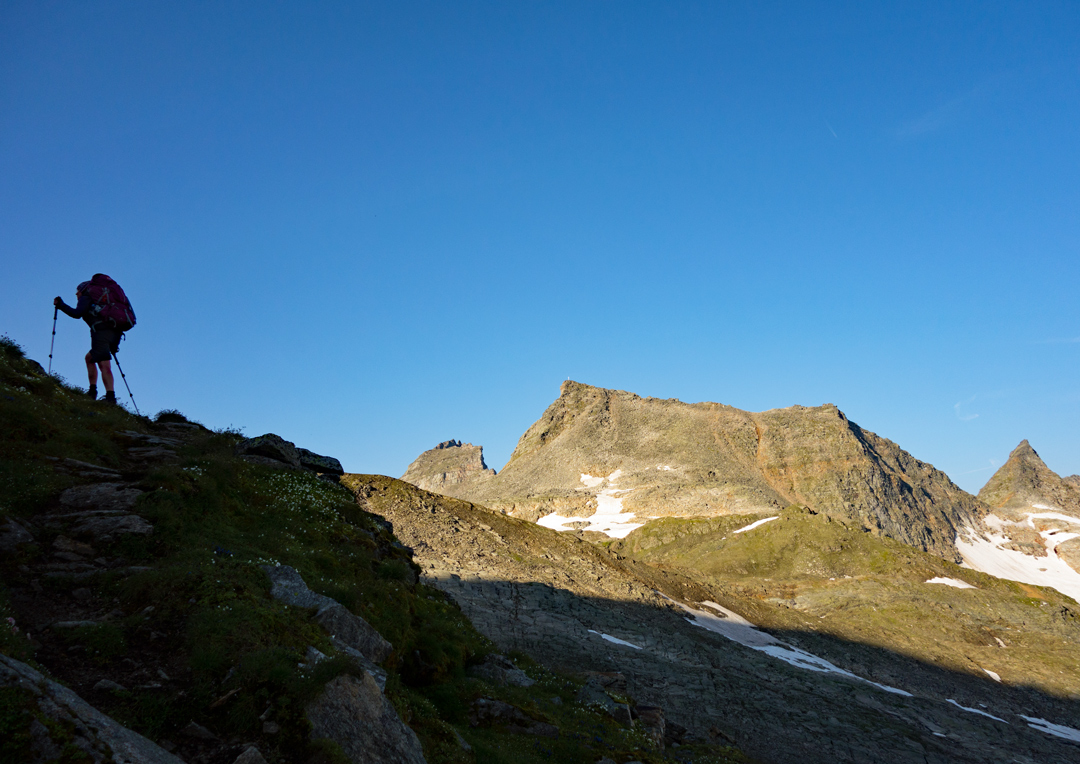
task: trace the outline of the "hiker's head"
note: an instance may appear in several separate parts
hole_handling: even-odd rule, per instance
[[[86,290],[90,284],[89,280],[79,283],[76,289],[76,296],[81,296]]]

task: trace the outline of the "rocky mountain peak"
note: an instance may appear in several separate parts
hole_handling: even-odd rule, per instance
[[[1064,479],[1051,470],[1025,438],[1011,453],[1008,459],[979,492],[979,498],[992,508],[1011,510],[1029,509],[1036,504],[1047,506],[1080,516],[1080,480],[1075,475]]]
[[[686,403],[676,399],[660,399],[568,381],[561,383],[559,396],[521,437],[507,465],[497,477],[467,463],[467,445],[425,452],[402,478],[429,490],[480,503],[533,522],[542,520],[551,527],[610,533],[593,516],[622,531],[649,518],[718,516],[734,514],[772,514],[792,503],[804,504],[836,518],[949,558],[955,558],[954,537],[984,514],[984,508],[939,471],[904,452],[897,445],[855,425],[833,403],[815,407],[796,406],[756,413],[713,402]]]
[[[469,443],[463,443],[459,440],[448,440],[423,453],[410,465],[401,479],[426,490],[452,496],[457,495],[457,490],[463,485],[486,481],[495,476],[496,472],[487,466],[483,457],[483,448]]]

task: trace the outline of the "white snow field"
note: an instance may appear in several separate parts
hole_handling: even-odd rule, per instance
[[[618,489],[615,483],[622,474],[621,470],[616,470],[606,477],[597,477],[582,473],[580,479],[585,488],[580,490],[598,488],[606,482],[607,486],[597,494],[597,508],[594,514],[585,518],[566,517],[556,514],[551,514],[538,519],[537,524],[559,531],[575,530],[575,527],[565,527],[569,524],[587,523],[579,529],[602,532],[612,538],[623,538],[635,529],[641,527],[645,523],[635,522],[635,513],[624,513],[622,509],[623,498],[616,495],[629,492],[633,489]]]
[[[595,630],[589,629],[588,633],[596,634],[605,640],[619,645],[628,647],[639,650],[644,649],[641,647],[633,644],[629,642]]]
[[[702,604],[718,612],[717,614],[695,609],[661,594],[694,617],[684,619],[692,624],[721,635],[744,646],[764,653],[802,669],[825,673],[833,673],[870,684],[884,691],[912,698],[908,692],[864,679],[806,651],[786,644],[772,636],[756,629],[754,625],[737,614],[716,603],[707,601]]]
[[[1062,725],[1055,724],[1040,718],[1031,717],[1020,715],[1027,722],[1029,726],[1045,733],[1077,742],[1080,742],[1080,730]]]
[[[967,712],[976,714],[1001,722],[1008,724],[1006,720],[1000,718],[981,710],[964,706],[952,699],[947,699],[947,702]]]
[[[944,577],[936,577],[926,581],[925,583],[936,584],[941,584],[962,589],[977,589],[977,587],[960,580]]]
[[[735,534],[743,533],[754,529],[771,521],[779,518],[779,516],[773,516],[756,521],[733,532]]]
[[[1056,548],[1066,541],[1080,537],[1080,533],[1057,529],[1039,530],[1048,556],[1039,558],[1017,551],[1003,548],[1010,542],[1003,533],[988,533],[986,538],[979,537],[973,529],[969,529],[970,542],[957,535],[955,543],[967,567],[1004,579],[1053,588],[1080,602],[1080,572],[1076,571],[1057,554]],[[1056,512],[1028,513],[1025,521],[1014,523],[989,514],[985,520],[986,527],[1001,529],[1008,525],[1026,525],[1036,531],[1035,519],[1054,520],[1080,527],[1080,519]]]

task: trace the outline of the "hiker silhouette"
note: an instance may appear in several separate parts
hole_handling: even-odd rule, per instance
[[[107,275],[98,273],[91,280],[80,283],[76,288],[77,303],[75,307],[69,307],[59,295],[54,300],[54,306],[72,318],[81,319],[90,327],[91,348],[85,357],[89,383],[88,394],[93,399],[97,399],[97,383],[99,370],[105,390],[104,402],[116,404],[114,380],[110,359],[118,352],[120,341],[126,331],[135,325],[135,316],[129,300],[120,286]]]

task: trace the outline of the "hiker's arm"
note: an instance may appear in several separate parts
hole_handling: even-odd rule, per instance
[[[83,318],[92,303],[88,296],[85,295],[80,298],[76,307],[72,308],[65,304],[61,297],[55,298],[54,303],[55,306],[69,316],[76,319]]]

